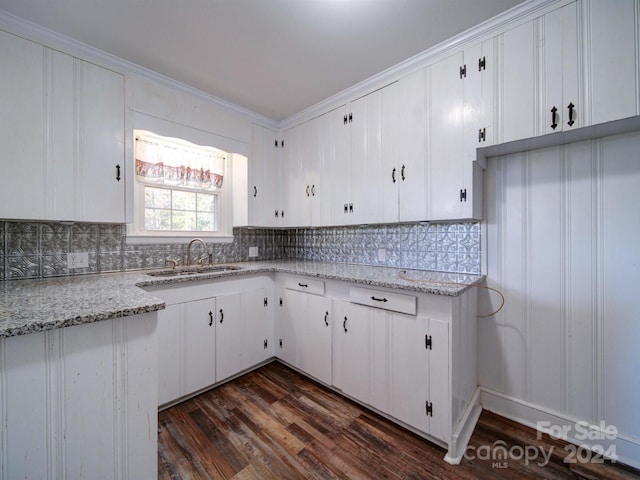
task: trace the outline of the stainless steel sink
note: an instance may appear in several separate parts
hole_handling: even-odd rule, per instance
[[[209,265],[205,266],[197,266],[179,267],[171,269],[159,270],[145,273],[150,276],[159,277],[168,277],[187,276],[212,272],[238,271],[243,268],[239,266],[227,265]]]

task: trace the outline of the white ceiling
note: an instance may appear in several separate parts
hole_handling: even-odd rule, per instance
[[[524,1],[522,0],[0,0],[0,9],[96,48],[171,78],[274,120],[279,121],[368,78]]]

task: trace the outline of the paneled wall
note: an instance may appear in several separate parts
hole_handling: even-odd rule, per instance
[[[640,299],[636,282],[640,276],[640,258],[637,247],[640,236],[640,190],[640,132],[489,159],[486,181],[488,284],[503,291],[506,298],[504,308],[494,317],[479,319],[479,380],[481,385],[503,399],[564,418],[596,423],[603,421],[629,436],[625,442],[635,448],[618,455],[640,455],[640,415],[636,400],[640,397],[640,356],[638,352]],[[483,293],[479,311],[490,311],[497,301]]]

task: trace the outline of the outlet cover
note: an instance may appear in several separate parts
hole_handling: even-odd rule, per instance
[[[384,248],[380,248],[379,250],[378,248],[378,262],[385,262],[386,260],[386,251]]]
[[[73,252],[67,254],[67,263],[68,269],[88,268],[89,264],[88,257],[88,252]]]
[[[258,247],[256,246],[254,247],[249,247],[249,257],[252,258],[258,257]]]

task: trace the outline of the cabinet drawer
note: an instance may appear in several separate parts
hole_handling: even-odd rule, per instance
[[[363,288],[355,287],[351,287],[349,297],[351,302],[373,307],[389,310],[412,315],[416,315],[417,311],[417,300],[415,296]]]
[[[320,295],[324,295],[325,291],[325,282],[321,280],[310,279],[306,277],[287,277],[284,281],[284,287],[287,289],[301,291],[313,294]]]

